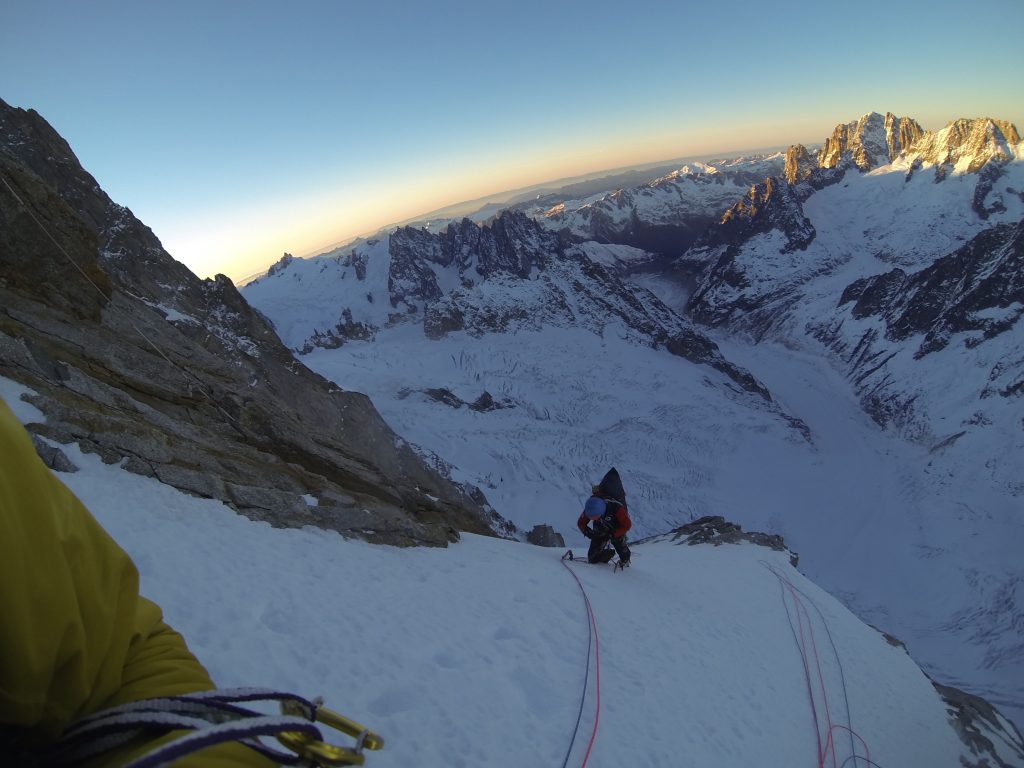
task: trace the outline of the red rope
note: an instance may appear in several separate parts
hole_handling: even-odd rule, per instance
[[[595,742],[599,723],[601,705],[600,682],[600,646],[595,615],[591,603],[582,583],[575,572],[563,560],[562,564],[573,577],[579,587],[584,598],[588,614],[588,620],[592,629],[595,642],[596,699],[596,710],[592,732],[581,767],[585,768]]]
[[[819,722],[814,697],[813,688],[806,650],[806,643],[804,636],[803,616],[800,611],[800,599],[794,594],[791,584],[789,590],[794,602],[794,608],[797,617],[800,636],[797,644],[805,674],[806,685],[815,726],[819,767],[821,768],[821,759],[823,754]]]
[[[866,741],[854,730],[841,724],[834,724],[831,729],[828,739],[832,741],[832,732],[836,730],[841,730],[846,731],[859,741],[865,750],[866,755],[865,759],[858,756],[854,756],[854,763],[856,767],[856,760],[865,760],[865,764],[869,766],[873,764],[870,757],[870,749]]]
[[[819,768],[824,768],[828,752],[831,748],[833,764],[834,768],[838,768],[838,763],[835,753],[835,747],[833,736],[834,727],[831,718],[826,688],[812,622],[805,606],[797,595],[794,586],[787,581],[787,586],[796,606],[797,614],[800,625],[801,647],[801,655],[805,657],[805,674],[808,668],[806,660],[806,644],[803,631],[803,621],[806,616],[812,646],[819,685],[825,710],[827,726],[827,736],[824,749],[820,749],[820,734],[819,738]],[[810,689],[810,680],[807,681]]]
[[[786,578],[773,568],[769,567],[792,597],[797,615],[800,637],[797,644],[803,664],[812,711],[814,715],[818,745],[818,768],[824,768],[830,750],[834,768],[839,768],[834,735],[837,730],[845,731],[858,740],[865,750],[866,758],[862,758],[854,754],[847,760],[866,760],[866,765],[872,765],[869,748],[866,741],[853,728],[832,722],[821,664],[812,620],[805,604],[800,598],[796,587]],[[811,641],[822,699],[824,704],[828,729],[824,749],[821,745],[821,736],[818,724],[804,630],[804,621],[805,617]],[[837,656],[836,661],[840,663]]]

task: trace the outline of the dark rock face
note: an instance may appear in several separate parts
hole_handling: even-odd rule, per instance
[[[504,273],[523,279],[528,278],[534,268],[540,267],[560,252],[558,237],[540,227],[535,221],[518,211],[507,211],[502,213],[489,225],[481,227],[466,219],[446,230],[440,237],[440,250],[444,257],[439,263],[446,265],[455,263],[463,272],[472,268],[479,277],[485,279]]]
[[[556,547],[560,548],[565,547],[564,538],[549,525],[536,525],[526,536],[527,542],[533,545],[552,548]]]
[[[745,267],[738,262],[739,249],[752,237],[777,231],[784,235],[785,243],[780,250],[784,254],[805,250],[816,237],[815,229],[804,213],[797,188],[780,179],[770,178],[763,183],[751,188],[746,197],[728,210],[717,225],[709,229],[686,255],[687,260],[706,264],[696,277],[696,287],[690,297],[686,310],[688,315],[700,323],[711,326],[721,325],[739,316],[750,317],[761,308],[784,299],[795,286],[786,286],[765,292],[753,286]],[[770,325],[771,316],[757,320],[759,325]]]
[[[30,399],[48,418],[30,429],[58,443],[78,442],[83,448],[196,495],[221,499],[249,516],[284,526],[315,525],[373,541],[401,544],[442,544],[456,539],[459,529],[488,534],[498,521],[481,498],[439,476],[387,427],[364,395],[342,391],[296,361],[261,315],[252,309],[225,276],[203,282],[166,253],[155,236],[126,209],[112,202],[78,163],[68,146],[39,115],[0,104],[0,276],[0,374],[24,383],[38,394]]]
[[[703,361],[726,374],[744,390],[758,394],[767,401],[772,401],[771,395],[767,388],[751,374],[721,357],[717,346],[706,337],[689,329],[683,329],[664,341],[664,347],[671,354],[693,361]],[[805,437],[809,437],[809,431],[804,428]]]
[[[778,551],[788,553],[792,567],[798,567],[799,556],[787,548],[782,537],[778,535],[755,532],[743,532],[739,525],[729,522],[720,516],[706,516],[676,529],[666,536],[678,544],[686,544],[690,545],[707,544],[718,546],[724,543],[735,543],[746,541]]]
[[[285,252],[280,260],[279,260],[269,267],[267,271],[267,276],[272,276],[286,270],[289,265],[294,261],[294,257],[292,254]]]
[[[353,320],[351,309],[345,308],[342,312],[342,316],[339,322],[331,329],[323,331],[317,330],[306,342],[303,347],[299,350],[301,354],[307,354],[317,348],[335,349],[343,345],[348,340],[371,340],[375,334],[375,329],[364,323]]]
[[[1000,715],[994,706],[984,699],[954,688],[932,681],[935,688],[947,706],[951,724],[972,755],[971,759],[962,758],[963,765],[969,768],[987,768],[993,765],[1002,768],[1024,764],[1024,739],[1013,723]]]
[[[742,242],[757,234],[777,230],[786,234],[787,242],[783,252],[806,249],[816,235],[814,228],[803,212],[801,204],[791,186],[774,178],[768,178],[762,183],[751,188],[745,198],[727,210],[717,226],[708,231],[698,243],[698,247],[714,247],[721,244],[730,245]]]
[[[60,472],[73,473],[80,470],[66,455],[62,450],[50,444],[35,434],[30,434],[31,438],[37,453],[47,467],[55,471]]]
[[[986,204],[987,199],[991,193],[996,183],[1005,173],[1005,166],[991,162],[979,171],[978,180],[972,200],[972,209],[982,221],[987,220],[994,213],[1002,213],[1006,211],[1006,205],[1001,197],[997,197],[990,203]]]
[[[909,276],[899,269],[878,276],[857,281],[846,288],[840,300],[840,306],[853,301],[852,316],[858,319],[877,315],[885,320],[887,340],[903,341],[915,334],[925,334],[915,357],[919,357],[943,349],[955,333],[977,333],[965,341],[969,345],[976,345],[1011,330],[1024,312],[1024,221],[1015,225],[998,226],[982,233],[954,253],[939,259],[929,267]]]
[[[417,303],[429,303],[439,298],[442,294],[433,271],[429,268],[429,262],[441,263],[440,243],[437,237],[423,230],[410,227],[396,229],[391,237],[390,244],[391,260],[388,283],[391,305],[397,308],[403,304],[407,307],[415,307]]]

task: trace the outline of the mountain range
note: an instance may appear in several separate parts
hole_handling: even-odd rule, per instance
[[[319,526],[378,543],[444,545],[463,531],[520,538],[544,523],[567,540],[591,485],[613,463],[625,477],[637,537],[660,534],[712,513],[785,537],[806,571],[860,617],[899,637],[934,679],[980,694],[1020,721],[1024,716],[1023,612],[1015,597],[1024,575],[1019,559],[1024,355],[1021,339],[1024,148],[1015,127],[999,120],[960,120],[933,134],[907,118],[873,114],[837,127],[816,152],[797,145],[782,153],[689,164],[633,187],[516,203],[491,215],[396,228],[313,259],[284,258],[239,293],[227,278],[201,281],[167,254],[151,231],[101,191],[68,146],[39,115],[0,104],[0,250],[0,375],[19,382],[46,419],[29,425],[55,468],[71,469],[59,446],[70,442],[135,472],[283,527]]]
[[[451,476],[483,488],[499,513],[524,529],[547,522],[569,538],[580,491],[610,463],[629,467],[637,529],[650,535],[712,512],[785,536],[798,549],[834,553],[805,567],[863,616],[902,637],[929,667],[1021,713],[1024,672],[1017,593],[1024,578],[1016,548],[1022,534],[1020,469],[1024,456],[1021,245],[1024,212],[1024,151],[1016,127],[995,119],[958,120],[933,133],[912,119],[874,113],[837,127],[815,152],[797,144],[784,153],[691,164],[637,186],[574,199],[525,202],[484,218],[401,228],[308,261],[285,258],[242,292],[315,371],[368,393],[387,421]],[[873,446],[861,456],[851,440]]]

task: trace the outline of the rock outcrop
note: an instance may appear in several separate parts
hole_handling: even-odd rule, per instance
[[[196,495],[223,500],[248,516],[284,526],[315,525],[376,542],[442,545],[457,538],[459,530],[488,533],[502,524],[476,490],[458,487],[427,467],[415,451],[388,428],[365,396],[340,389],[297,362],[262,315],[252,309],[226,277],[202,281],[168,254],[154,235],[125,208],[112,202],[79,164],[67,143],[35,112],[14,109],[0,101],[0,355],[0,373],[34,390],[31,400],[47,417],[29,429],[53,443],[77,443],[85,450]]]
[[[533,545],[551,548],[561,548],[565,546],[565,542],[563,536],[555,531],[550,525],[535,525],[526,536],[526,541]]]
[[[982,698],[933,681],[933,685],[946,705],[950,716],[950,723],[970,752],[972,757],[960,759],[966,768],[987,768],[993,765],[1003,768],[1024,764],[1024,738],[1014,724],[1001,715],[991,703]]]
[[[655,538],[666,538],[678,544],[696,545],[703,544],[719,545],[729,543],[748,542],[788,554],[790,563],[794,567],[798,567],[799,555],[789,550],[781,536],[774,534],[767,534],[759,532],[743,532],[741,526],[725,520],[722,516],[706,516],[677,528],[668,534]]]

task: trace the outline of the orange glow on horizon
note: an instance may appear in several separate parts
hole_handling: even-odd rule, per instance
[[[358,191],[325,189],[296,198],[267,201],[256,208],[212,215],[203,222],[189,221],[189,231],[181,237],[167,236],[165,244],[171,254],[196,254],[182,261],[203,278],[221,272],[238,282],[262,271],[287,251],[299,256],[316,255],[357,237],[373,234],[381,229],[456,204],[500,195],[506,192],[575,177],[675,159],[744,151],[742,147],[754,140],[761,146],[782,146],[782,134],[793,135],[795,125],[778,125],[771,131],[752,135],[748,126],[732,124],[731,130],[702,129],[686,131],[665,130],[654,136],[632,137],[621,134],[583,142],[554,144],[494,162],[482,157],[461,158],[452,166],[401,170],[361,187]]]

